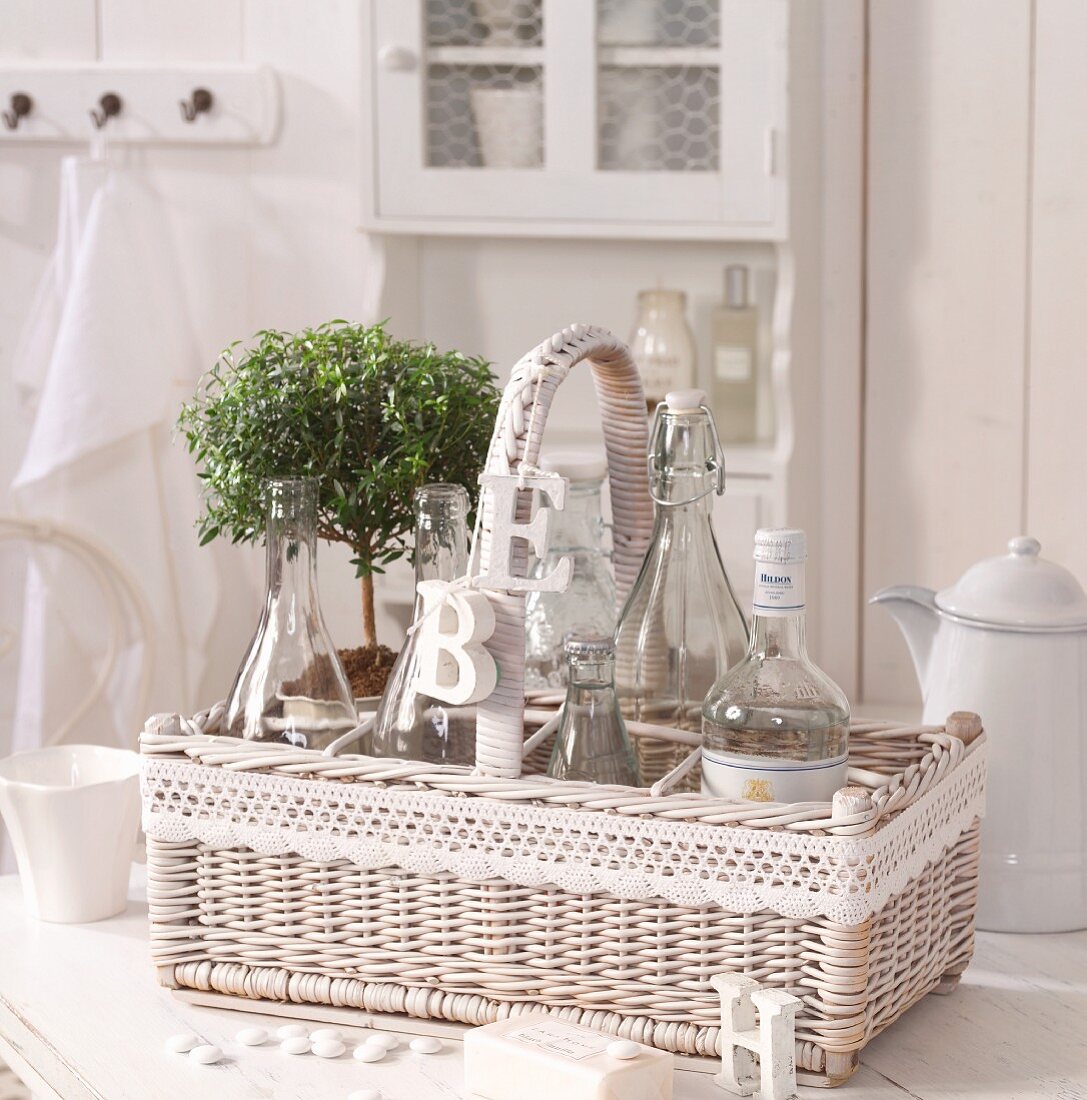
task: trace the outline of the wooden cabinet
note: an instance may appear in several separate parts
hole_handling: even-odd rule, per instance
[[[782,0],[383,0],[371,0],[374,63],[372,148],[374,173],[370,223],[388,232],[750,239],[782,239],[786,228],[784,175],[786,118],[787,6]]]

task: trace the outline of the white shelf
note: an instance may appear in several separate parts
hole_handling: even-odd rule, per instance
[[[598,60],[601,65],[621,67],[655,67],[692,66],[711,67],[718,66],[721,61],[721,50],[715,47],[601,46],[598,51]]]
[[[470,66],[481,65],[536,66],[542,64],[544,57],[543,47],[491,46],[481,46],[442,46],[428,47],[426,53],[427,63]]]

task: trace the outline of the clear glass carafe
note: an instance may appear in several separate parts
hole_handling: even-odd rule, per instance
[[[686,317],[686,293],[676,290],[657,289],[640,291],[638,295],[638,316],[629,349],[641,375],[648,409],[652,412],[668,392],[694,386],[696,371],[695,341]]]
[[[410,634],[396,661],[380,703],[367,749],[372,755],[438,763],[472,765],[475,760],[476,706],[453,706],[426,694],[416,687],[418,665],[417,634]],[[469,497],[463,486],[433,482],[415,492],[415,584],[425,580],[453,581],[466,575],[468,564],[468,529]],[[421,598],[416,594],[413,622],[418,622],[421,614]]]
[[[272,480],[266,485],[266,594],[260,622],[229,694],[222,729],[230,735],[261,741],[283,741],[299,747],[322,748],[357,725],[357,713],[348,681],[321,614],[315,569],[317,484],[316,478]]]
[[[568,666],[568,686],[547,775],[554,778],[609,784],[640,786],[640,779],[635,754],[619,708],[615,690],[614,642],[610,636],[586,637],[570,636],[565,643],[565,653]]]
[[[567,664],[563,649],[565,636],[613,635],[616,618],[616,597],[614,581],[603,542],[605,527],[602,515],[601,495],[606,466],[602,455],[574,452],[561,452],[543,456],[540,468],[569,478],[569,486],[564,509],[554,513],[548,553],[535,564],[532,576],[547,576],[564,556],[572,560],[571,580],[566,592],[528,592],[525,600],[526,628],[526,690],[565,689]]]
[[[617,688],[624,717],[633,720],[700,732],[702,706],[706,693],[727,668],[742,659],[747,647],[747,628],[720,556],[712,526],[713,501],[724,485],[723,460],[703,391],[689,390],[669,393],[655,415],[650,440],[650,488],[655,501],[655,523],[649,550],[619,619],[617,631]],[[652,784],[690,750],[648,738],[638,738],[639,765],[644,781]],[[691,772],[684,785],[694,787],[698,778]]]
[[[849,707],[842,690],[811,661],[806,652],[804,574],[807,547],[804,532],[793,529],[762,529],[756,533],[755,554],[756,569],[751,640],[744,660],[726,672],[708,694],[703,710],[702,792],[713,796],[772,802],[830,801],[836,791],[846,784]]]

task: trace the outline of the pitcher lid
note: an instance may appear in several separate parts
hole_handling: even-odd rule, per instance
[[[1072,573],[1062,566],[1039,556],[1041,546],[1038,540],[1028,536],[1019,536],[1008,541],[1008,554],[985,559],[968,568],[956,584],[939,592],[935,602],[942,611],[970,620],[1001,626],[1037,630],[1087,628],[1087,595]]]

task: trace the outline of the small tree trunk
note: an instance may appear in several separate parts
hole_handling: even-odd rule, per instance
[[[362,606],[363,638],[364,646],[372,647],[377,645],[374,603],[374,595],[373,574],[367,574],[361,580],[361,598]]]

